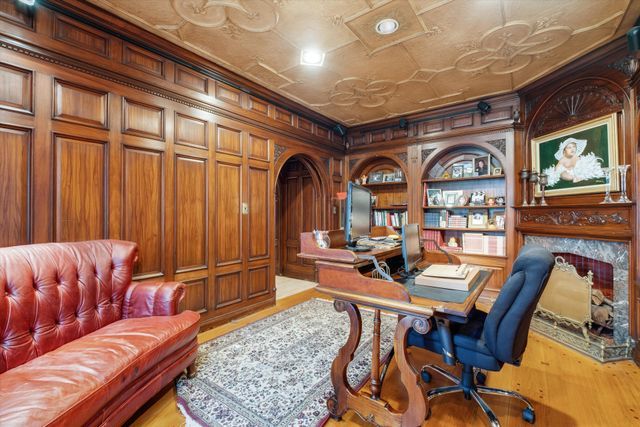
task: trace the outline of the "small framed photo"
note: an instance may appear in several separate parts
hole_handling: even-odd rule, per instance
[[[494,217],[494,222],[497,229],[504,229],[505,227],[505,215],[503,214],[495,214]]]
[[[462,178],[464,175],[464,166],[460,164],[454,164],[452,167],[452,175],[451,173],[452,178]]]
[[[490,155],[484,155],[486,156],[476,157],[473,161],[474,169],[476,176],[485,176],[490,174],[491,169],[491,164]]]
[[[500,175],[504,174],[502,172],[502,168],[496,167],[497,168],[493,168],[492,174],[495,175]]]
[[[487,219],[487,215],[486,211],[470,211],[468,217],[468,228],[486,228],[488,220]]]
[[[442,192],[442,196],[444,201],[445,206],[455,206],[461,196],[463,196],[463,191],[461,190],[448,190]]]
[[[469,203],[471,205],[480,206],[485,204],[486,193],[483,191],[478,191],[476,192],[472,192],[470,196]]]
[[[394,182],[395,180],[395,174],[393,173],[384,173],[383,176],[383,182]]]
[[[383,172],[381,171],[374,171],[376,172],[371,172],[369,175],[369,183],[378,183],[383,182]]]
[[[428,206],[439,206],[443,205],[443,197],[441,189],[427,189],[427,200]]]
[[[498,206],[502,206],[505,205],[505,197],[503,196],[497,196],[495,199],[496,203]]]
[[[459,197],[457,201],[457,206],[466,206],[468,202],[468,198],[465,196],[463,195]]]

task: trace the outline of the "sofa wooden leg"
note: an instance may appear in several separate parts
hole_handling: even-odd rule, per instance
[[[195,362],[188,366],[187,367],[187,377],[189,378],[194,378],[197,372],[196,366],[196,364]]]

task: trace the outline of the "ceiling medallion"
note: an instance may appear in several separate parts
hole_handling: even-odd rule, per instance
[[[371,108],[379,107],[385,104],[389,99],[397,90],[397,83],[390,81],[385,81],[381,80],[373,81],[366,80],[354,77],[341,80],[335,84],[334,89],[330,97],[331,103],[338,106],[351,106],[356,104],[362,107]]]
[[[392,18],[386,18],[379,21],[375,24],[375,31],[379,34],[384,35],[388,35],[393,33],[397,31],[399,27],[398,21]]]

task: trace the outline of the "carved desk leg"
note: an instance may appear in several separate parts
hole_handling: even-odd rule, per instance
[[[394,343],[396,362],[401,374],[401,380],[407,391],[408,399],[407,410],[402,416],[402,426],[420,426],[423,422],[426,416],[428,407],[428,402],[419,384],[419,373],[409,364],[406,346],[407,335],[412,328],[423,335],[430,330],[429,322],[423,318],[411,316],[406,316],[400,320],[397,326],[394,339]]]
[[[361,334],[362,324],[360,312],[356,305],[342,300],[334,300],[334,309],[339,312],[347,311],[350,321],[350,332],[348,340],[340,350],[332,365],[331,374],[332,382],[335,392],[335,396],[328,399],[327,404],[328,409],[332,417],[338,419],[346,412],[348,405],[348,399],[349,395],[356,395],[347,380],[347,369],[348,365],[353,359],[353,355],[359,344]]]
[[[376,400],[379,399],[381,389],[380,374],[379,376],[380,366],[380,337],[381,319],[380,310],[376,309],[374,312],[374,325],[372,345],[372,349],[371,382],[370,386],[372,399]]]

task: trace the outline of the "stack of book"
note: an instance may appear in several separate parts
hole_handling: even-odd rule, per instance
[[[452,228],[466,228],[467,226],[467,217],[463,215],[455,214],[453,214],[448,217],[447,227]]]
[[[463,233],[462,238],[462,245],[465,253],[494,255],[505,256],[505,239],[503,235],[484,235],[481,233]]]
[[[417,285],[455,290],[469,291],[479,273],[479,268],[470,266],[466,264],[459,265],[441,264],[432,264],[419,275],[415,279],[415,284]]]

